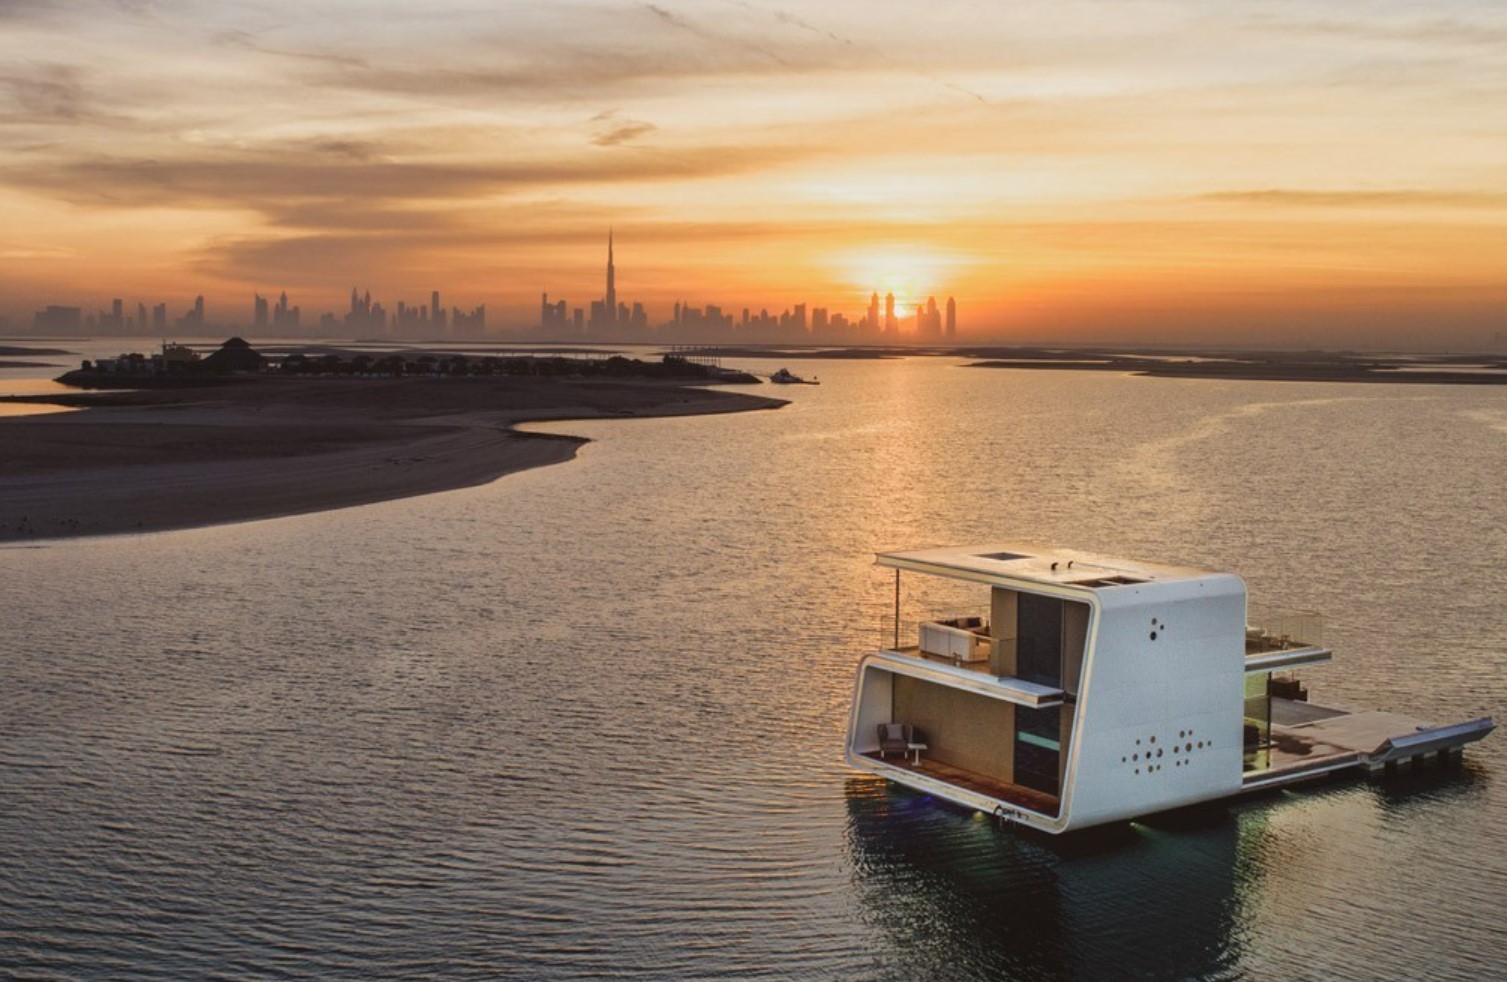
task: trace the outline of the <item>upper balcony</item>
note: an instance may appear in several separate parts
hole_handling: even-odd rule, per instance
[[[928,619],[908,621],[885,621],[884,650],[874,657],[885,667],[911,676],[981,693],[1031,708],[1043,708],[1062,704],[1066,695],[1060,686],[1029,681],[1009,673],[1003,642],[992,636],[987,607],[938,612]]]
[[[930,661],[991,675],[990,663],[998,645],[990,630],[988,606],[933,611],[921,619],[898,620],[888,617],[884,619],[881,636],[883,649]]]
[[[1285,609],[1248,604],[1245,640],[1246,672],[1266,672],[1322,663],[1331,660],[1332,652],[1323,645],[1324,620],[1321,614],[1309,611]]]

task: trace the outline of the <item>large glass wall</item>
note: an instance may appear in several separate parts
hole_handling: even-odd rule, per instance
[[[1016,784],[1056,796],[1060,793],[1061,725],[1060,707],[1037,709],[1020,706],[1015,709],[1016,730],[1015,735],[1014,775]]]
[[[1016,676],[1027,681],[1057,687],[1061,686],[1062,672],[1063,612],[1064,600],[1021,592],[1019,599],[1017,627],[1018,631]]]
[[[1245,675],[1244,706],[1244,768],[1246,772],[1267,769],[1270,765],[1271,719],[1270,672],[1258,672]]]

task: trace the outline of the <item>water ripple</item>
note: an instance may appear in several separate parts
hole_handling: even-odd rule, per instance
[[[840,751],[855,659],[880,637],[891,581],[868,566],[874,549],[1017,536],[1239,569],[1271,602],[1326,608],[1339,666],[1309,679],[1316,696],[1440,717],[1507,710],[1503,470],[1500,394],[1458,389],[1195,383],[1043,372],[970,372],[938,360],[827,364],[789,413],[548,426],[597,439],[578,462],[451,494],[238,527],[0,551],[8,599],[0,625],[0,976],[35,978],[968,978],[1489,977],[1507,963],[1507,935],[1495,913],[1507,897],[1507,754],[1488,740],[1459,772],[1387,783],[1341,782],[1194,817],[1160,817],[1067,841],[1035,839],[843,768]]]

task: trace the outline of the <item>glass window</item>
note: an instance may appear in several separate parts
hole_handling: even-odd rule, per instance
[[[1060,687],[1062,671],[1063,601],[1055,598],[1023,593],[1019,596],[1017,632],[1017,677],[1030,682]]]
[[[1040,709],[1016,707],[1015,712],[1016,725],[1014,761],[1015,783],[1030,788],[1053,795],[1060,794],[1060,707]]]
[[[1245,679],[1244,706],[1244,768],[1246,772],[1266,769],[1270,766],[1271,726],[1270,672],[1246,674]]]

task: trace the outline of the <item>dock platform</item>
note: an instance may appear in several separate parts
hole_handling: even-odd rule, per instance
[[[1275,787],[1349,768],[1363,768],[1372,773],[1402,761],[1422,758],[1429,754],[1450,753],[1487,736],[1496,726],[1489,716],[1454,724],[1436,725],[1399,714],[1380,711],[1350,711],[1319,706],[1297,700],[1273,698],[1269,767],[1246,774],[1243,784],[1246,791]]]

